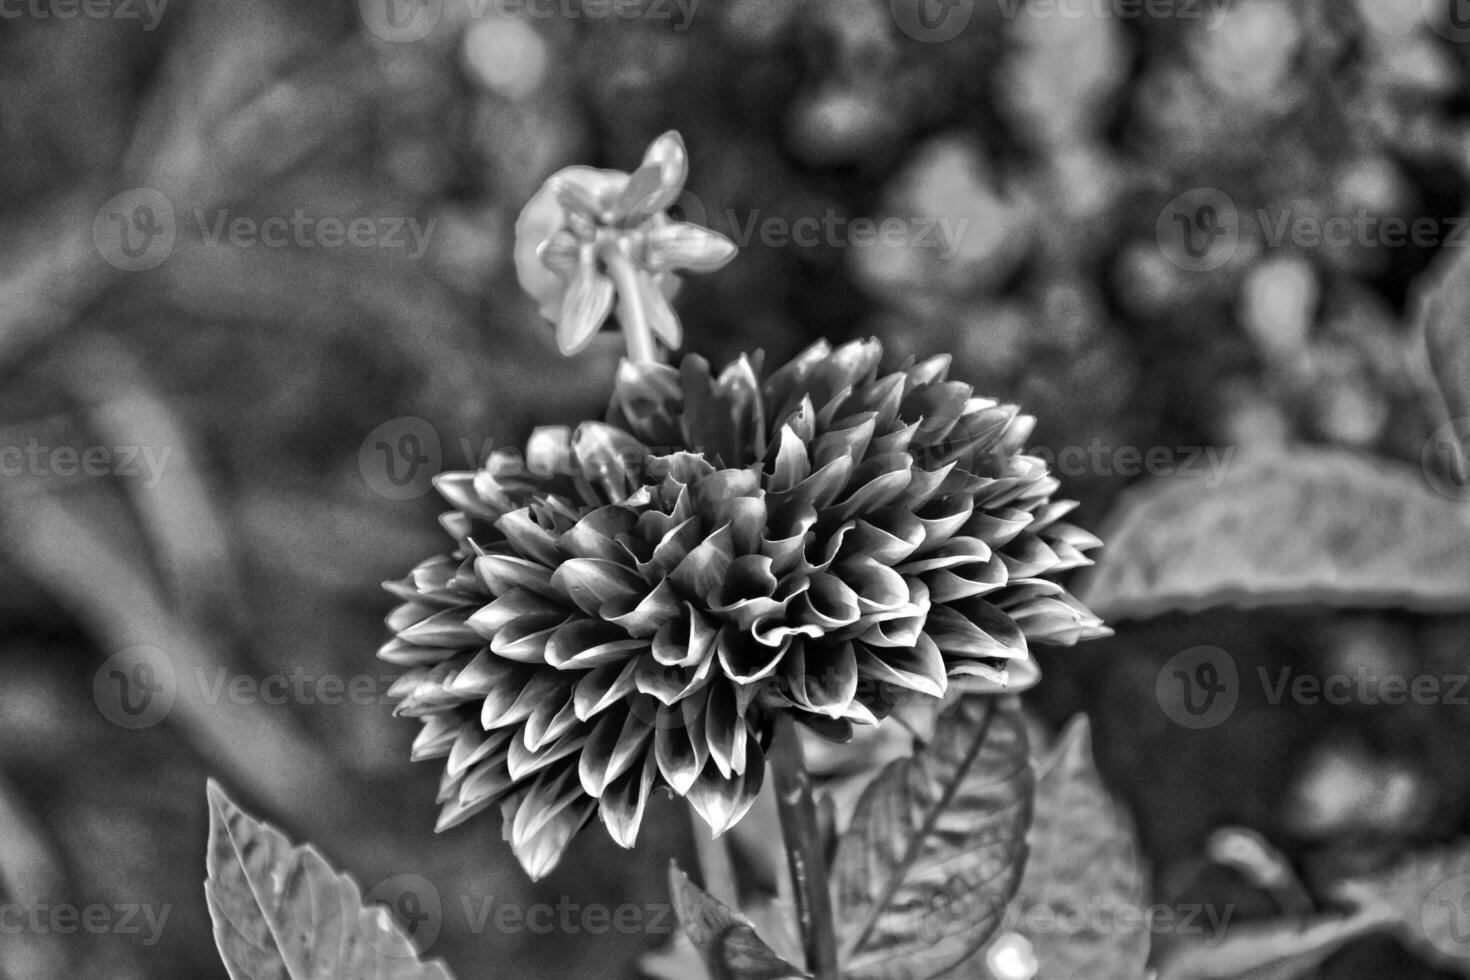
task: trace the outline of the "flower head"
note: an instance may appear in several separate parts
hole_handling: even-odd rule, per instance
[[[575,354],[588,344],[619,302],[624,329],[641,329],[643,323],[671,349],[680,346],[681,325],[669,302],[679,286],[677,271],[706,272],[721,268],[736,255],[735,245],[721,235],[695,225],[671,220],[665,213],[682,195],[687,174],[687,155],[679,134],[670,131],[653,142],[634,173],[575,166],[554,173],[524,208],[516,224],[515,263],[520,284],[539,304],[541,314],[557,325],[557,340],[563,354]]]
[[[620,844],[632,846],[650,793],[662,786],[687,799],[718,834],[743,817],[761,786],[773,712],[788,712],[817,732],[839,740],[912,699],[939,699],[955,684],[982,691],[1018,690],[1037,679],[1029,642],[1073,643],[1108,631],[1052,577],[1084,563],[1097,538],[1061,520],[1075,505],[1051,499],[1058,482],[1023,448],[1034,420],[947,377],[948,358],[934,358],[879,376],[880,345],[872,340],[838,347],[818,344],[761,380],[758,359],[741,358],[714,378],[702,358],[690,355],[680,367],[624,362],[605,422],[537,430],[524,453],[497,452],[480,471],[444,474],[437,484],[454,509],[443,520],[459,546],[389,587],[404,600],[388,621],[396,636],[379,655],[407,670],[394,688],[399,712],[424,720],[414,758],[448,757],[441,793],[441,829],[498,803],[511,844],[530,875],[544,875],[595,812]]]

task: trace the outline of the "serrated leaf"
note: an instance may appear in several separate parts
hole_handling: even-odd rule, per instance
[[[716,900],[694,884],[672,861],[669,878],[671,899],[682,928],[700,955],[714,980],[790,980],[810,977],[805,972],[783,960],[761,939],[748,919]]]
[[[1091,980],[1098,977],[1126,980],[1144,977],[1150,944],[1149,926],[1141,919],[1146,906],[1145,879],[1132,822],[1103,784],[1093,760],[1090,729],[1086,716],[1079,716],[1070,723],[1039,768],[1033,818],[1028,840],[1030,855],[1015,902],[1017,929],[1031,944],[1038,964],[1035,980]],[[1069,921],[1072,909],[1102,910],[1102,918],[1082,916],[1082,929],[1040,932],[1027,928],[1029,911],[1039,907],[1049,909],[1052,920]],[[1137,921],[1136,929],[1121,928],[1119,922]],[[1119,913],[1137,913],[1123,918]]]
[[[210,832],[205,889],[217,945],[231,980],[453,980],[441,961],[420,962],[414,946],[383,907],[364,907],[360,890],[351,878],[338,872],[311,846],[294,847],[278,830],[243,813],[212,780],[209,784]]]
[[[909,758],[892,762],[863,794],[850,827],[838,844],[833,874],[844,975],[855,980],[912,980],[939,976],[966,959],[995,933],[1020,880],[1027,853],[1026,836],[1031,818],[1034,777],[1028,756],[1024,724],[1013,700],[971,695],[958,698],[936,726],[933,740]]]
[[[1461,839],[1453,845],[1412,854],[1384,872],[1347,880],[1334,889],[1336,897],[1368,909],[1379,908],[1395,912],[1395,929],[1406,946],[1439,968],[1470,977],[1470,839]]]
[[[1103,537],[1109,544],[1078,590],[1079,598],[1106,619],[1146,617],[1173,610],[1193,611],[1226,604],[1248,607],[1316,602],[1342,607],[1402,607],[1422,611],[1470,611],[1470,510],[1433,491],[1421,475],[1397,463],[1338,452],[1298,447],[1289,454],[1233,463],[1222,478],[1181,477],[1153,481],[1126,495]]]

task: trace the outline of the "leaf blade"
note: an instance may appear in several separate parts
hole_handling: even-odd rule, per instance
[[[210,834],[205,891],[220,955],[232,980],[326,980],[348,976],[365,980],[453,980],[440,961],[419,962],[416,948],[383,908],[365,908],[356,882],[337,872],[313,846],[295,847],[274,828],[245,814],[212,779],[208,786]]]
[[[671,862],[669,876],[670,894],[679,922],[715,980],[791,980],[810,977],[805,972],[782,959],[758,936],[749,920],[709,895],[693,883],[675,863]]]
[[[863,794],[849,830],[839,842],[833,872],[845,977],[855,978],[915,978],[939,976],[967,958],[996,932],[1019,883],[1027,851],[1025,836],[1031,817],[1034,777],[1027,752],[1025,730],[1013,700],[968,695],[957,700],[936,727],[933,741],[910,758],[893,761]]]
[[[1435,492],[1410,469],[1388,461],[1362,458],[1343,452],[1297,448],[1288,456],[1269,456],[1234,464],[1215,488],[1199,477],[1152,481],[1131,492],[1118,507],[1099,564],[1085,573],[1076,594],[1091,609],[1109,619],[1142,618],[1173,610],[1192,611],[1230,604],[1248,608],[1316,602],[1342,607],[1405,607],[1418,611],[1444,612],[1470,609],[1470,511]]]

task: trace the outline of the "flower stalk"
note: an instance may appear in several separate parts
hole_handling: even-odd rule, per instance
[[[779,813],[796,904],[796,911],[808,969],[817,980],[840,980],[835,930],[825,857],[809,773],[806,769],[794,722],[788,713],[776,712],[770,761]]]
[[[615,286],[618,298],[617,312],[618,320],[626,341],[629,360],[635,363],[662,363],[662,357],[649,322],[643,296],[638,281],[637,270],[619,242],[618,245],[604,250],[604,260],[607,271]]]

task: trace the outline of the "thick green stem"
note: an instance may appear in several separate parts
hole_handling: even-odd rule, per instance
[[[769,759],[796,904],[797,916],[807,960],[806,967],[819,980],[839,980],[836,937],[823,843],[821,837],[809,774],[806,770],[794,723],[785,712],[777,712],[774,739]]]
[[[638,363],[662,363],[662,357],[647,318],[636,268],[631,260],[622,250],[620,241],[603,250],[603,260],[616,288],[618,298],[617,315],[626,340],[629,360]]]

